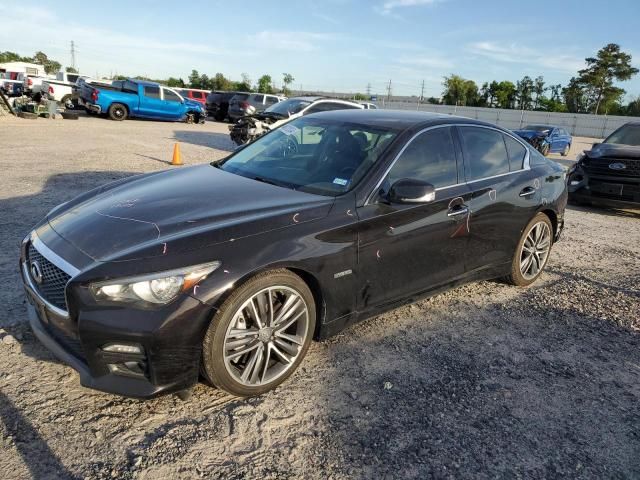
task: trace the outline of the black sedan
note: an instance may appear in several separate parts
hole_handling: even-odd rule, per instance
[[[505,129],[469,119],[412,112],[348,110],[316,114],[296,119],[215,163],[131,177],[96,189],[52,210],[23,241],[20,263],[34,332],[45,345],[80,373],[82,385],[127,396],[144,397],[190,389],[202,375],[212,384],[237,396],[252,396],[275,388],[297,369],[313,339],[323,339],[360,320],[467,282],[500,277],[519,287],[529,285],[539,277],[562,230],[567,195],[564,170]]]

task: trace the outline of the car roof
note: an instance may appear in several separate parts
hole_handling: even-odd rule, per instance
[[[313,114],[313,117],[320,117],[324,119],[331,119],[337,121],[357,123],[402,131],[415,127],[423,128],[433,125],[454,123],[487,126],[504,130],[489,123],[465,117],[428,112],[423,112],[400,110],[366,109],[348,109],[344,110],[335,110]]]

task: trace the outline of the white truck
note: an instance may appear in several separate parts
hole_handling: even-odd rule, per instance
[[[78,98],[75,92],[74,88],[79,79],[89,79],[90,77],[76,73],[58,72],[56,75],[55,79],[43,79],[41,86],[42,95],[46,95],[48,99],[56,101],[63,104],[68,108],[74,108],[74,100]]]
[[[43,82],[47,80],[52,80],[56,78],[48,75],[44,76],[41,76],[24,73],[23,75],[22,73],[17,77],[22,80],[23,84],[23,93],[31,97],[36,101],[39,101],[42,96],[43,92]]]

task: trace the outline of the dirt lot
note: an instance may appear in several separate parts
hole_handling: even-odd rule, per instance
[[[278,390],[257,399],[237,400],[199,384],[191,400],[183,402],[171,395],[143,403],[80,388],[76,372],[54,360],[29,332],[17,268],[18,245],[31,226],[55,205],[87,189],[128,174],[167,168],[173,143],[180,140],[185,163],[192,164],[218,158],[231,148],[225,125],[212,123],[203,126],[135,121],[117,122],[85,117],[77,121],[0,119],[0,164],[4,176],[0,188],[0,271],[2,275],[0,331],[0,467],[3,478],[323,478],[639,478],[640,470],[640,212],[569,208],[564,239],[554,247],[546,274],[535,286],[524,290],[493,282],[473,284],[364,322],[327,341],[313,345],[300,370]]]

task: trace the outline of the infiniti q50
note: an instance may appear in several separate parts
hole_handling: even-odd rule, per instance
[[[53,209],[23,240],[20,262],[32,328],[42,343],[78,371],[84,386],[127,396],[144,397],[188,390],[201,378],[236,396],[254,396],[274,388],[291,375],[302,361],[311,341],[323,339],[362,319],[470,281],[501,278],[517,286],[527,286],[539,277],[562,230],[567,194],[564,170],[508,131],[470,119],[413,112],[346,110],[302,116],[215,163],[135,176],[97,188]]]

